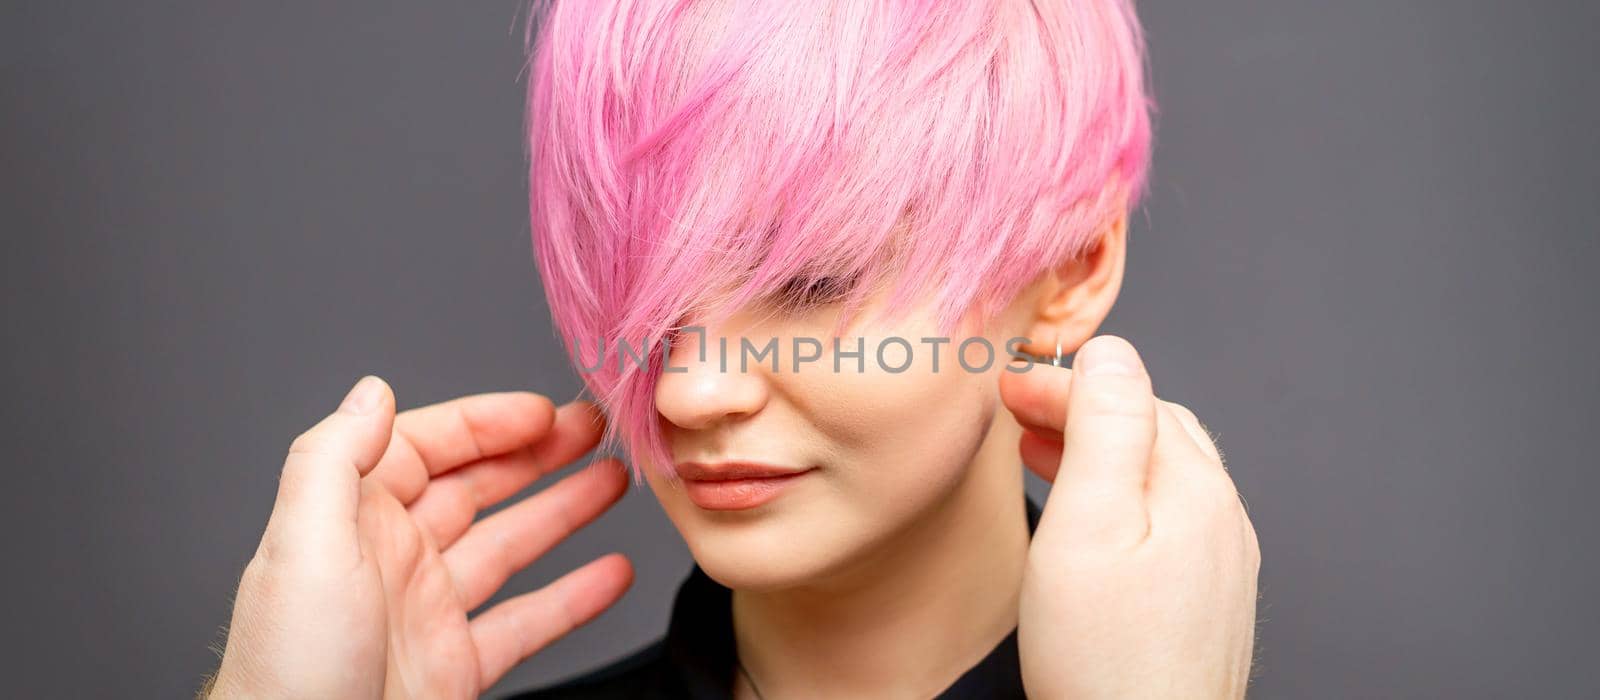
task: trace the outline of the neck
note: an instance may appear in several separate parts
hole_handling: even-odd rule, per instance
[[[1023,499],[1023,475],[1014,451],[1021,431],[1012,421],[995,421],[962,483],[911,526],[835,576],[806,586],[768,592],[734,591],[732,600],[734,629],[739,657],[767,700],[789,697],[932,697],[985,657],[1017,625],[1019,589],[1029,541]]]

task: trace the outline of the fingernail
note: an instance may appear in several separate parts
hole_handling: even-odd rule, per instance
[[[1091,340],[1080,349],[1075,360],[1075,366],[1088,376],[1132,376],[1138,374],[1138,369],[1141,365],[1140,359],[1131,344],[1119,338],[1102,336]]]
[[[359,380],[346,396],[340,405],[338,411],[349,414],[364,414],[372,410],[378,403],[381,392],[381,381],[373,375],[366,375]]]

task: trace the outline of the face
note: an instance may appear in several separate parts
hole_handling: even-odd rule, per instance
[[[822,581],[878,556],[962,489],[979,460],[989,453],[1017,465],[1014,438],[998,452],[991,447],[991,424],[1009,417],[999,402],[997,382],[1009,359],[1007,341],[1028,331],[1032,296],[1025,292],[1003,316],[950,335],[937,349],[921,339],[940,335],[925,308],[916,310],[894,326],[853,327],[840,334],[840,351],[854,352],[859,337],[865,357],[836,356],[830,332],[839,310],[825,303],[787,311],[756,307],[735,315],[725,326],[687,334],[672,349],[669,366],[687,371],[661,373],[654,399],[677,464],[696,463],[713,470],[734,463],[755,463],[805,472],[784,478],[713,485],[671,479],[647,470],[649,484],[701,567],[714,579],[734,589],[769,590]],[[778,371],[769,357],[740,368],[742,340],[759,349],[776,337]],[[795,337],[819,339],[820,358],[795,368]],[[993,358],[974,340],[964,356],[972,372],[957,363],[956,348],[964,339],[982,337],[994,349]],[[727,371],[721,369],[720,349],[726,340]],[[801,346],[805,358],[819,354],[815,346]],[[878,351],[885,338],[903,338],[909,345],[891,342]],[[873,298],[869,312],[884,300]]]

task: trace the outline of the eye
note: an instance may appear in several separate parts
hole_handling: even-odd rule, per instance
[[[823,306],[840,302],[854,289],[857,279],[853,276],[798,276],[788,281],[777,293],[779,303],[785,307],[796,308],[805,308]]]

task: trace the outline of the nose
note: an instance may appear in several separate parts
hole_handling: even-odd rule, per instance
[[[766,405],[770,393],[769,379],[762,363],[751,363],[741,369],[741,337],[704,333],[685,333],[683,338],[675,339],[665,367],[658,379],[655,394],[658,412],[678,427],[689,430],[703,430],[725,422],[742,419],[758,412]]]

